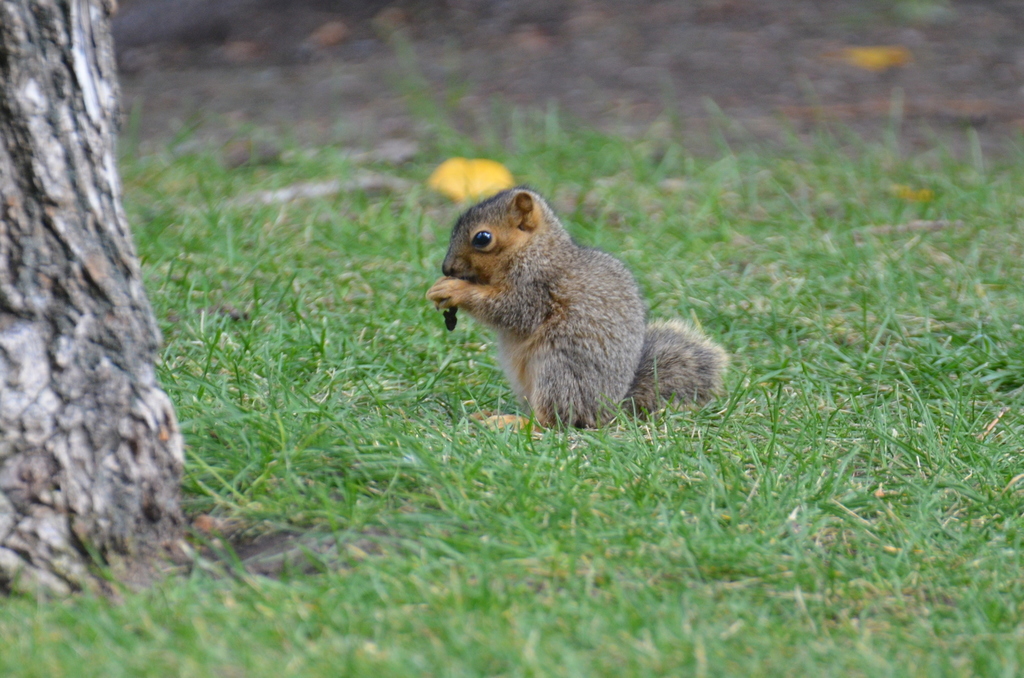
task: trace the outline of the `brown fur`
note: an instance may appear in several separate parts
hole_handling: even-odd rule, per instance
[[[444,274],[426,294],[438,309],[460,308],[498,332],[499,360],[516,393],[528,403],[540,425],[566,424],[590,428],[608,421],[623,404],[640,414],[651,412],[670,402],[704,402],[720,389],[727,358],[722,349],[682,322],[645,325],[646,308],[634,278],[616,258],[600,251],[575,244],[541,195],[522,187],[501,193],[468,209],[456,222],[442,269]],[[474,246],[473,238],[483,230],[493,236],[487,246]]]
[[[647,326],[640,364],[626,400],[632,403],[638,414],[646,414],[662,408],[670,401],[703,403],[722,390],[723,373],[728,364],[728,356],[722,348],[709,340],[695,328],[681,321],[654,321]]]

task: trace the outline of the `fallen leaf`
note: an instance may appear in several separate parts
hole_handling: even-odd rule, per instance
[[[485,159],[469,159],[458,157],[447,160],[437,167],[428,180],[428,185],[456,202],[461,202],[467,199],[484,197],[514,186],[515,182],[509,170],[496,161]]]
[[[906,48],[901,46],[873,46],[869,47],[846,47],[834,55],[847,63],[856,67],[875,72],[880,72],[909,63],[912,59],[910,51]]]
[[[901,199],[913,202],[929,202],[934,199],[934,191],[926,188],[922,189],[914,189],[906,185],[899,184],[895,184],[891,187],[894,194]]]
[[[482,422],[486,427],[496,430],[507,427],[511,427],[515,431],[529,426],[530,420],[524,417],[516,415],[494,415],[485,418]]]

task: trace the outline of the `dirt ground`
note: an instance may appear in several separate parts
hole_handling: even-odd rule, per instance
[[[127,131],[151,146],[186,137],[189,144],[225,143],[241,135],[285,135],[301,143],[336,143],[370,148],[384,139],[417,137],[424,123],[424,110],[436,109],[470,135],[512,108],[558,109],[566,117],[607,129],[639,134],[673,122],[696,152],[712,148],[709,131],[723,122],[731,138],[780,139],[789,131],[803,134],[824,120],[840,123],[871,139],[897,123],[908,148],[930,146],[937,138],[961,148],[974,129],[985,153],[997,153],[1020,141],[1024,126],[1024,4],[1018,0],[815,1],[811,0],[447,0],[124,0],[114,25],[121,68],[125,110],[134,112]],[[890,46],[891,65],[874,70],[853,64],[847,47]]]

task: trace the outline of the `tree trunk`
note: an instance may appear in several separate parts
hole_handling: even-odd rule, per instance
[[[157,382],[153,365],[161,337],[143,288],[139,266],[123,210],[114,149],[118,91],[109,22],[116,0],[0,0],[0,591],[44,589],[67,593],[95,582],[91,563],[109,563],[120,576],[143,576],[156,556],[178,542],[183,522],[179,504],[179,484],[183,463],[182,443],[172,404]]]

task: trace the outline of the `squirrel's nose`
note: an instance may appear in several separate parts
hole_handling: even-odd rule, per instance
[[[442,266],[442,272],[444,276],[448,277],[452,277],[454,272],[452,267],[449,263],[445,262]]]

